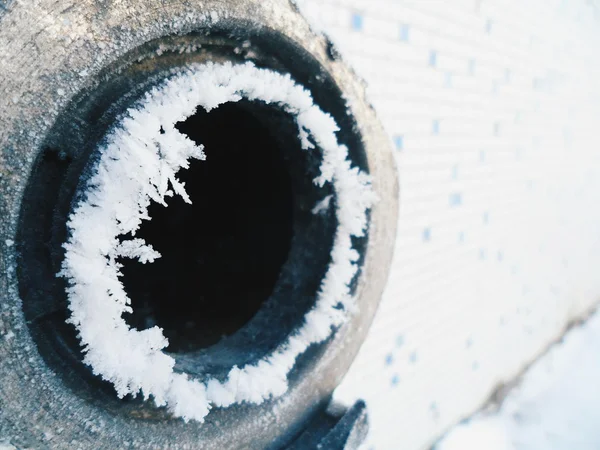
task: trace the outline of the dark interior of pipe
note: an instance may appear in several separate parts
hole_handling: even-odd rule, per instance
[[[163,256],[149,265],[130,259],[122,259],[123,283],[132,302],[133,313],[124,317],[132,326],[141,329],[159,325],[168,339],[170,352],[188,351],[216,344],[222,337],[230,335],[247,323],[271,294],[291,245],[293,218],[293,197],[290,178],[283,160],[279,141],[274,139],[268,125],[253,115],[251,102],[227,103],[208,113],[202,108],[177,126],[180,131],[198,144],[204,145],[205,161],[193,160],[189,169],[180,171],[178,175],[193,203],[187,205],[179,195],[167,199],[168,208],[154,202],[149,209],[150,221],[145,221],[136,235],[152,245]]]

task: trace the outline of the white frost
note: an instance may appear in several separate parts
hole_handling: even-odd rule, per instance
[[[311,210],[312,214],[319,214],[328,209],[330,205],[331,200],[333,196],[332,195],[328,195],[317,203],[313,209]]]
[[[367,211],[375,201],[368,176],[350,164],[345,146],[338,144],[335,134],[338,128],[333,118],[314,105],[310,93],[287,76],[251,65],[209,64],[191,67],[154,89],[122,118],[120,125],[108,136],[95,173],[88,184],[84,199],[77,205],[69,220],[70,239],[65,244],[66,255],[60,275],[69,281],[68,295],[71,314],[69,321],[77,327],[85,355],[84,361],[92,367],[94,373],[113,383],[119,396],[143,394],[144,398],[152,397],[158,406],[167,405],[172,413],[186,420],[203,420],[212,405],[225,406],[241,402],[260,403],[272,396],[280,396],[288,390],[287,376],[297,358],[309,345],[326,339],[334,327],[342,324],[353,306],[349,285],[357,270],[358,252],[352,247],[351,236],[362,236],[367,226]],[[190,159],[205,159],[202,149],[175,128],[175,124],[194,114],[197,106],[209,111],[224,103],[238,101],[243,98],[276,104],[295,116],[303,148],[309,152],[313,145],[307,136],[323,151],[321,174],[314,182],[319,185],[332,182],[335,191],[338,222],[332,253],[332,261],[324,277],[314,307],[306,314],[304,324],[272,353],[255,364],[231,368],[225,382],[210,378],[205,384],[173,371],[174,359],[163,351],[169,344],[159,327],[140,330],[130,328],[121,316],[131,310],[130,301],[123,287],[118,257],[136,258],[143,263],[150,263],[161,255],[141,239],[132,239],[144,219],[149,221],[148,208],[152,200],[166,206],[165,197],[176,194],[191,203],[184,186],[176,177],[177,172],[188,167]]]

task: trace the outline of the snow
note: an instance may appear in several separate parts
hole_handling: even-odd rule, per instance
[[[250,65],[208,64],[191,66],[151,91],[135,107],[131,108],[107,137],[93,175],[85,189],[85,194],[69,219],[70,238],[64,246],[66,253],[60,275],[69,281],[68,294],[71,315],[69,322],[77,327],[85,356],[84,360],[96,374],[113,383],[119,397],[142,394],[145,399],[152,398],[157,406],[167,406],[173,414],[187,420],[202,421],[213,405],[223,407],[242,402],[260,403],[269,398],[282,395],[288,389],[287,376],[297,358],[309,345],[326,340],[333,328],[343,324],[354,305],[349,286],[357,270],[358,252],[352,247],[351,236],[363,236],[367,225],[367,210],[377,201],[368,176],[350,164],[347,148],[336,141],[338,128],[333,118],[314,105],[310,93],[288,76]],[[209,378],[206,384],[173,371],[175,360],[165,352],[169,343],[158,326],[143,330],[131,329],[121,316],[131,310],[130,301],[122,283],[118,257],[134,258],[143,263],[150,263],[161,256],[150,244],[134,237],[143,220],[151,220],[147,211],[151,201],[164,205],[166,196],[179,195],[188,203],[193,203],[176,175],[179,170],[188,168],[191,159],[205,160],[203,149],[175,129],[175,124],[194,114],[198,106],[209,111],[224,103],[238,101],[243,98],[276,104],[295,116],[303,149],[309,152],[314,146],[307,136],[324,152],[319,175],[313,182],[320,186],[331,182],[335,192],[338,223],[331,255],[332,261],[323,279],[314,307],[306,314],[304,324],[272,353],[255,364],[232,368],[224,382]]]
[[[566,334],[561,343],[555,345],[526,372],[515,389],[509,394],[495,414],[481,414],[456,427],[436,446],[436,450],[467,450],[474,449],[507,450],[595,450],[600,448],[600,432],[597,427],[600,417],[600,352],[600,313],[596,312],[583,326],[574,328]]]
[[[465,425],[461,425],[454,429],[444,442],[435,449],[438,450],[468,450],[472,449],[501,450],[515,450],[510,441],[509,432],[505,423],[501,419],[491,417],[490,418]]]

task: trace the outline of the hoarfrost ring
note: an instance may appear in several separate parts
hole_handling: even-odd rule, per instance
[[[358,252],[352,247],[352,237],[363,236],[367,226],[367,213],[375,200],[369,177],[349,162],[346,146],[338,144],[335,134],[337,126],[334,120],[313,103],[310,93],[293,81],[291,77],[247,63],[238,65],[209,63],[190,67],[151,91],[128,112],[106,138],[95,173],[88,182],[83,198],[75,208],[68,222],[70,234],[61,273],[69,282],[68,294],[71,322],[77,327],[85,354],[85,361],[96,374],[113,383],[120,397],[141,392],[145,398],[152,397],[158,406],[167,406],[173,414],[187,420],[202,421],[212,405],[225,407],[238,402],[261,403],[268,398],[281,396],[287,389],[287,376],[297,359],[311,344],[321,342],[331,334],[332,328],[342,324],[354,305],[349,286],[357,271]],[[225,382],[212,378],[202,382],[173,370],[174,359],[162,351],[168,344],[160,328],[155,327],[139,331],[128,326],[121,315],[130,309],[130,301],[120,280],[118,257],[131,257],[146,263],[161,256],[150,244],[140,239],[119,240],[120,236],[133,235],[143,220],[149,220],[147,211],[151,201],[164,202],[165,196],[177,194],[189,202],[184,186],[175,178],[179,169],[187,167],[191,158],[204,159],[203,149],[177,131],[175,124],[194,114],[197,106],[209,111],[227,102],[236,102],[243,99],[275,104],[294,116],[298,125],[298,136],[304,150],[309,151],[316,146],[323,152],[320,175],[313,181],[318,184],[332,183],[336,202],[337,227],[329,265],[313,308],[305,315],[304,324],[268,355],[257,363],[231,369]]]

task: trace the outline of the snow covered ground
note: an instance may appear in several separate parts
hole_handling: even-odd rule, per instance
[[[469,450],[473,449],[502,450],[595,450],[600,448],[600,352],[600,313],[596,313],[582,325],[571,329],[559,344],[555,345],[526,371],[519,383],[508,395],[497,411],[478,415],[451,430],[434,450]]]

